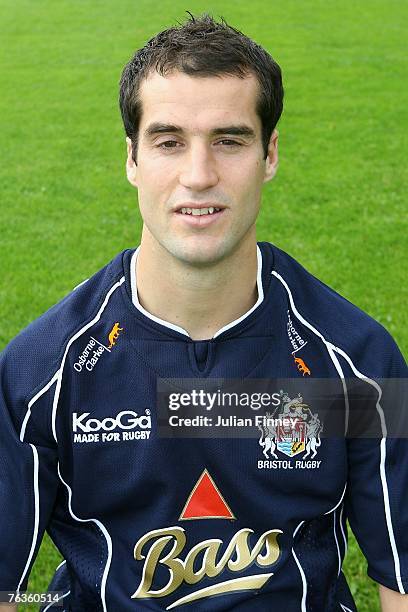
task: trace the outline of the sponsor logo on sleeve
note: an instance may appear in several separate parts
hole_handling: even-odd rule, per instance
[[[113,327],[108,337],[109,343],[109,347],[107,348],[111,349],[114,345],[115,346],[116,342],[119,337],[120,331],[121,333],[124,329],[120,327],[118,322],[116,322]]]
[[[299,358],[295,358],[294,360],[298,370],[301,372],[303,376],[307,375],[309,376],[311,375],[311,371],[310,370],[305,363],[303,359]]]
[[[287,314],[288,319],[287,324],[287,332],[288,338],[292,348],[291,354],[294,358],[294,362],[299,372],[304,376],[311,376],[311,371],[302,358],[294,356],[298,351],[306,346],[307,342],[301,336],[298,332],[293,323],[290,315],[290,311],[288,309]]]
[[[290,312],[288,309],[287,314],[288,319],[287,324],[287,332],[289,340],[293,350],[292,355],[299,350],[304,347],[308,343],[301,336],[296,329],[294,325],[290,316]]]
[[[82,351],[73,365],[74,370],[79,373],[84,370],[90,372],[95,368],[99,361],[105,353],[111,353],[112,349],[116,344],[120,334],[124,330],[117,321],[112,328],[108,335],[108,347],[91,335],[88,340]]]

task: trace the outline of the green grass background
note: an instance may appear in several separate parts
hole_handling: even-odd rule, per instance
[[[184,18],[184,10],[221,15],[268,49],[283,68],[286,95],[284,113],[280,125],[280,166],[277,178],[265,188],[262,213],[258,225],[258,239],[272,241],[302,262],[310,271],[384,324],[397,340],[403,352],[407,353],[406,218],[407,141],[406,137],[408,104],[404,28],[408,15],[408,5],[394,0],[297,0],[216,2],[147,1],[31,0],[0,0],[0,131],[1,135],[0,200],[0,349],[22,328],[120,251],[138,243],[141,226],[135,193],[126,181],[124,171],[125,142],[117,104],[117,87],[122,67],[134,51],[158,31]],[[376,585],[365,576],[365,562],[352,539],[345,569],[360,612],[379,611]],[[34,567],[28,588],[38,591],[44,590],[60,557],[46,537]]]

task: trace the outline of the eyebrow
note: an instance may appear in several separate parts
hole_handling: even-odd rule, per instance
[[[215,128],[210,131],[210,136],[223,135],[229,135],[251,137],[256,137],[255,131],[250,127],[244,124],[240,124],[236,125],[228,125]],[[148,138],[165,133],[170,133],[183,134],[184,130],[180,126],[158,122],[154,122],[148,126],[144,132],[144,135]]]

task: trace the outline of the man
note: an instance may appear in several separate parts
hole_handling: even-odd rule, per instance
[[[405,593],[408,586],[406,518],[400,511],[407,471],[394,463],[403,441],[380,439],[319,439],[319,416],[300,398],[280,396],[287,415],[303,414],[297,445],[287,450],[266,427],[261,438],[166,438],[159,435],[157,407],[157,380],[194,379],[336,378],[344,383],[344,403],[347,397],[346,378],[357,378],[375,393],[375,406],[382,425],[381,389],[375,379],[404,377],[407,368],[391,336],[377,323],[305,271],[296,261],[269,243],[257,244],[255,229],[263,184],[274,177],[278,163],[278,124],[283,95],[280,68],[262,48],[226,24],[204,16],[158,34],[126,66],[121,79],[120,104],[127,137],[127,177],[138,193],[143,229],[140,248],[124,252],[21,333],[1,355],[1,517],[0,538],[0,590],[23,590],[45,528],[65,557],[49,589],[61,591],[65,609],[80,612],[92,610],[225,610],[346,611],[357,610],[340,567],[346,551],[346,518],[350,523],[368,560],[369,574],[379,582],[384,612],[408,610]],[[317,459],[303,462],[299,450]]]

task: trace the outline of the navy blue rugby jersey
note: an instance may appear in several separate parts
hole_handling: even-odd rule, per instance
[[[220,379],[311,378],[359,379],[373,388],[379,420],[386,420],[380,404],[381,391],[374,379],[406,377],[406,365],[393,339],[383,327],[306,271],[299,263],[270,243],[258,243],[258,300],[252,309],[207,340],[193,341],[184,330],[148,314],[138,302],[135,269],[136,251],[126,250],[13,339],[0,356],[0,590],[24,590],[45,529],[65,558],[55,574],[51,587],[62,592],[63,609],[75,612],[161,610],[227,611],[348,612],[357,610],[341,569],[347,546],[347,518],[368,561],[368,574],[378,582],[403,594],[408,588],[408,456],[406,440],[382,437],[375,439],[328,439],[310,434],[311,420],[294,438],[264,434],[257,438],[166,438],[159,435],[156,408],[157,379]]]

